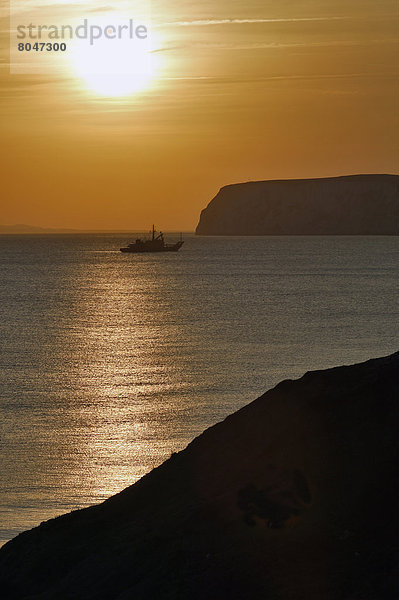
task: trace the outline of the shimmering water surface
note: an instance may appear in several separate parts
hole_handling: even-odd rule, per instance
[[[129,485],[184,445],[202,430],[247,403],[284,378],[296,378],[308,370],[359,361],[398,350],[398,291],[399,237],[326,237],[198,238],[189,235],[179,254],[126,255],[118,250],[129,238],[123,235],[24,236],[0,236],[1,462],[0,540],[4,542],[24,530],[65,511],[98,502]]]

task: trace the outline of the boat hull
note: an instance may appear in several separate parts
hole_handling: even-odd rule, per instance
[[[157,248],[135,247],[123,247],[119,250],[124,253],[151,253],[172,252],[176,252],[180,249],[184,242],[180,241],[175,244],[161,246]]]

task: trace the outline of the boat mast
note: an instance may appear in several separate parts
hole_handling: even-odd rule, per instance
[[[152,241],[154,241],[155,237],[155,227],[153,223],[152,232]]]

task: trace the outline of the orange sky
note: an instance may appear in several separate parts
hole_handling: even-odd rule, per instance
[[[2,194],[0,224],[26,223],[37,226],[92,229],[148,229],[154,221],[161,229],[194,230],[200,212],[223,184],[254,179],[309,177],[364,172],[398,172],[399,144],[399,5],[397,0],[318,0],[263,0],[202,2],[152,1],[152,23],[157,33],[157,75],[146,89],[128,97],[108,98],[91,92],[73,72],[60,72],[56,75],[9,74],[7,53],[2,53],[1,82],[2,155],[1,168]],[[105,2],[79,2],[83,14],[88,7],[105,13]],[[1,38],[7,46],[8,34]]]

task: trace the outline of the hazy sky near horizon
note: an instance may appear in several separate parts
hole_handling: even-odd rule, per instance
[[[2,196],[0,224],[24,223],[49,227],[125,229],[148,229],[154,221],[162,229],[194,229],[200,212],[223,184],[260,179],[328,176],[351,173],[382,172],[398,173],[399,145],[399,5],[397,0],[218,0],[211,2],[152,0],[152,25],[157,36],[153,51],[158,71],[149,85],[131,96],[111,98],[92,92],[74,72],[61,71],[56,75],[9,74],[7,16],[3,9],[1,69]],[[111,15],[110,4],[88,0],[58,3],[51,0],[48,5],[96,14]],[[129,2],[112,2],[112,9],[128,11]],[[23,11],[32,1],[13,2]]]

